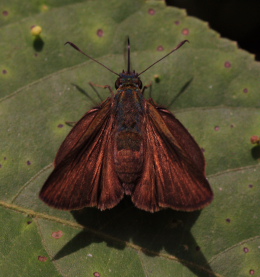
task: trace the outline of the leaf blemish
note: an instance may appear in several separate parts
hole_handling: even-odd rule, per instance
[[[7,74],[7,70],[5,69],[3,70],[2,71],[3,74]]]
[[[100,277],[101,276],[99,272],[95,272],[92,274],[96,277]]]
[[[256,272],[252,269],[249,271],[250,275],[254,275],[255,273]]]
[[[9,12],[5,10],[6,11],[4,11],[1,13],[5,16],[8,16],[9,14]]]
[[[64,126],[63,124],[60,124],[56,127],[61,128],[65,127]]]
[[[160,77],[157,73],[157,75],[154,75],[154,79],[156,83],[160,83]]]
[[[28,159],[27,164],[27,165],[31,165],[31,163]]]
[[[248,89],[246,88],[244,88],[243,91],[244,93],[248,93]]]
[[[180,21],[175,21],[176,26],[177,25],[180,25]]]
[[[253,188],[253,185],[251,184],[248,185],[249,188]]]
[[[104,31],[102,29],[98,29],[97,32],[97,36],[102,37],[104,36]]]
[[[151,9],[148,10],[148,13],[151,15],[153,15],[157,12],[155,10],[151,8]]]
[[[47,257],[43,256],[38,256],[38,260],[42,262],[45,262],[49,259]]]
[[[186,28],[182,30],[182,34],[185,35],[189,35],[190,32],[188,28]]]
[[[53,232],[52,235],[53,238],[58,239],[62,237],[63,236],[63,232],[61,230],[59,231]]]
[[[165,48],[161,45],[157,47],[157,51],[163,51],[164,49]]]
[[[246,254],[247,253],[249,252],[249,249],[246,247],[244,247],[243,250]]]
[[[215,131],[219,131],[220,129],[220,127],[219,126],[215,126],[214,129]]]
[[[227,61],[226,61],[224,65],[226,68],[230,68],[231,66],[231,62]]]
[[[231,221],[230,217],[229,219],[228,217],[226,220],[227,223],[230,223]]]

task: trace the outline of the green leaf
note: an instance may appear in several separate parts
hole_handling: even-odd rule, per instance
[[[259,168],[260,148],[250,143],[250,136],[259,134],[260,119],[258,95],[260,67],[253,56],[238,48],[234,42],[221,38],[203,22],[193,17],[188,17],[184,11],[166,6],[163,1],[124,0],[74,1],[34,1],[22,6],[20,1],[10,0],[1,2],[0,54],[1,114],[0,200],[2,221],[0,251],[0,272],[5,276],[93,276],[99,273],[103,276],[226,276],[231,277],[257,275],[260,271],[259,263],[260,227],[259,209],[260,205]],[[98,89],[96,93],[89,85],[90,81],[97,84],[113,86],[117,77],[63,43],[71,40],[84,51],[119,74],[126,67],[124,56],[127,35],[131,40],[133,70],[140,72],[174,48],[185,38],[190,42],[142,75],[143,84],[153,83],[146,95],[162,105],[167,106],[188,129],[203,149],[207,163],[207,175],[215,194],[215,199],[211,205],[200,212],[187,213],[167,210],[152,214],[136,209],[128,198],[124,199],[115,209],[102,212],[94,208],[87,208],[82,211],[67,212],[51,209],[38,199],[39,190],[52,170],[52,162],[59,147],[71,128],[65,122],[78,120],[91,108],[109,96],[109,90]],[[42,26],[41,37],[33,37],[30,30],[33,25]],[[159,83],[154,81],[158,74]]]

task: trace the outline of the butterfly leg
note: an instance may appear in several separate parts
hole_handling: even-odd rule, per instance
[[[114,93],[112,87],[108,85],[99,85],[92,82],[89,82],[89,84],[90,86],[104,88],[104,89],[108,88],[112,95],[113,97],[114,95]]]

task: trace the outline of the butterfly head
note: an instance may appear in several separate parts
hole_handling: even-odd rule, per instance
[[[126,72],[123,70],[124,71],[120,74],[115,83],[115,88],[118,89],[118,88],[128,86],[132,86],[136,87],[140,89],[142,89],[142,82],[139,76],[140,75],[134,72],[136,71],[130,72]]]

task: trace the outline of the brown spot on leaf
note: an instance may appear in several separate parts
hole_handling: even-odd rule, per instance
[[[163,51],[164,49],[165,48],[161,45],[157,47],[157,51]]]
[[[190,32],[188,28],[186,28],[182,30],[182,34],[185,35],[189,35]]]
[[[98,29],[97,31],[97,35],[100,37],[103,37],[104,35],[104,31],[102,29]]]
[[[260,137],[256,135],[253,135],[250,139],[251,143],[254,144],[259,144],[260,140]]]
[[[63,232],[61,230],[59,231],[53,232],[52,235],[53,238],[58,239],[62,237],[63,236]]]
[[[231,66],[231,62],[227,61],[226,61],[224,65],[226,68],[230,68]]]
[[[42,256],[38,256],[38,260],[42,262],[46,262],[48,259],[48,257]]]
[[[157,12],[155,10],[151,8],[151,9],[148,10],[148,13],[151,15],[153,15]]]

